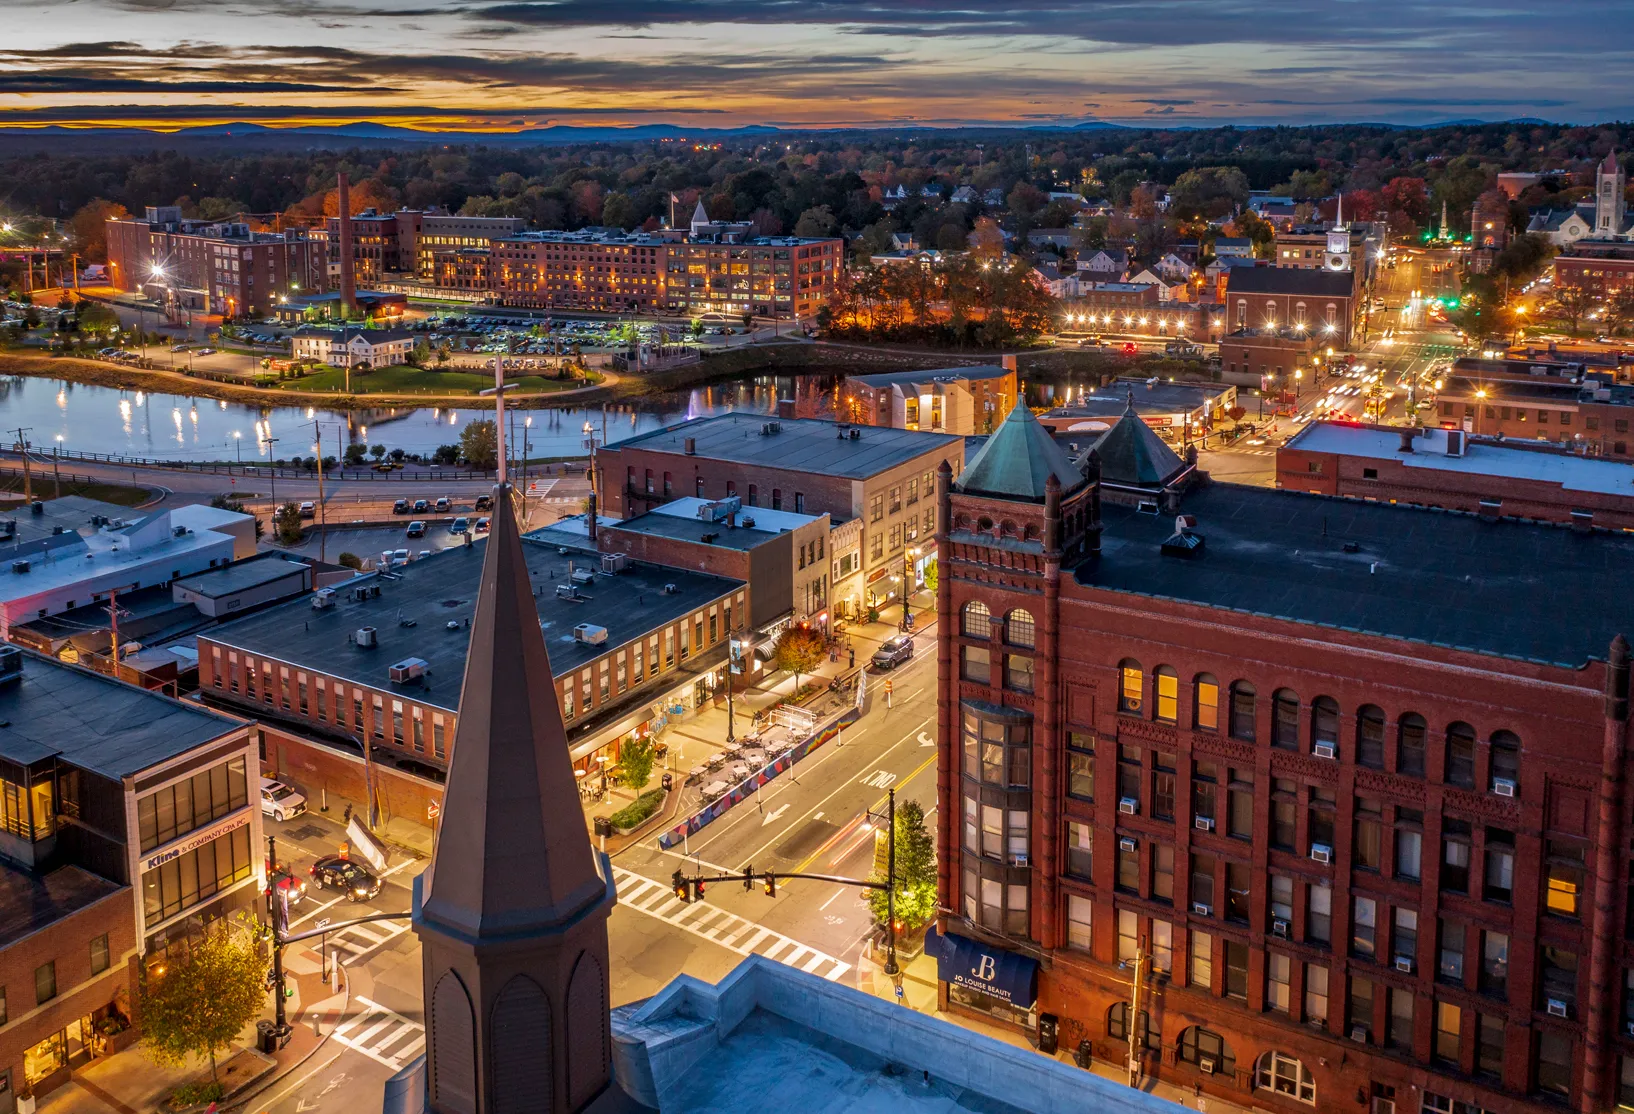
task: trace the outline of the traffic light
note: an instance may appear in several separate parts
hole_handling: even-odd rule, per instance
[[[689,881],[692,887],[692,900],[702,900],[705,894],[705,883],[703,879],[694,879]]]
[[[688,904],[692,899],[690,882],[683,875],[682,871],[678,869],[672,874],[672,891],[677,899]]]
[[[776,876],[770,872],[766,872],[763,876],[764,893],[769,897],[776,897]]]
[[[754,872],[752,864],[746,865],[743,882],[744,888],[746,892],[752,891],[754,882]]]

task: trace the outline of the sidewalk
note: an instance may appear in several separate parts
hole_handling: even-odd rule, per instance
[[[937,962],[934,957],[922,954],[900,965],[904,1006],[1014,1046],[1037,1051],[1036,1045],[1021,1032],[1011,1027],[985,1023],[958,1013],[940,1011],[937,1007]],[[1199,1097],[1192,1088],[1156,1080],[1147,1075],[1140,1088],[1147,1093],[1206,1114],[1253,1114],[1249,1107],[1210,1094]],[[858,961],[858,986],[865,992],[887,1000],[895,1000],[895,984],[866,952]],[[1088,1070],[1117,1084],[1127,1085],[1127,1069],[1123,1063],[1110,1062],[1097,1058]],[[1073,1050],[1063,1047],[1051,1058],[1076,1067]]]
[[[661,739],[670,747],[661,764],[655,764],[653,782],[647,789],[655,788],[660,774],[672,773],[684,796],[671,819],[692,814],[702,803],[696,787],[684,785],[688,770],[707,761],[723,749],[729,733],[727,705],[724,699],[665,729]],[[850,651],[841,648],[834,660],[823,660],[813,673],[800,675],[800,687],[814,690],[807,701],[818,702],[832,679],[867,667],[880,644],[899,633],[900,606],[892,606],[881,622],[850,624],[840,637],[842,648],[849,639]],[[744,686],[741,678],[734,678],[732,735],[739,740],[751,733],[755,713],[789,701],[795,690],[795,675],[780,671],[771,673],[766,684]],[[936,628],[935,593],[927,589],[914,596],[916,653],[925,654],[933,650]],[[637,793],[610,780],[605,798],[585,804],[587,824],[598,817],[611,815],[636,800]],[[877,696],[887,675],[869,675],[869,692]],[[661,829],[655,824],[643,830],[643,837]],[[851,650],[855,655],[855,667],[851,666]]]

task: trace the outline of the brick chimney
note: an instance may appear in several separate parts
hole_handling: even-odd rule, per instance
[[[349,176],[343,172],[338,177],[340,300],[343,315],[348,318],[355,315],[357,306],[355,284],[353,232],[350,222],[349,191]]]

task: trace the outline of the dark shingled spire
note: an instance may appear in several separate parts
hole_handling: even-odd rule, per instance
[[[574,778],[562,716],[515,519],[509,486],[498,490],[480,583],[436,849],[422,883],[420,917],[470,941],[506,937],[557,927],[577,917],[604,897],[607,885],[598,872]]]
[[[960,492],[1043,502],[1048,478],[1054,475],[1065,493],[1077,490],[1085,481],[1076,466],[1024,403],[1018,402],[1003,422],[970,461],[954,485]]]

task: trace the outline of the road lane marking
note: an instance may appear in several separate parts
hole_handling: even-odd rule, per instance
[[[356,999],[363,1010],[331,1032],[331,1037],[340,1043],[397,1072],[425,1050],[425,1026],[361,996]],[[365,1031],[358,1032],[359,1028],[368,1021],[376,1022]],[[397,1048],[388,1055],[383,1049]]]
[[[663,916],[643,905],[643,900],[653,888],[670,893],[668,886],[614,865],[613,871],[620,903],[742,955],[758,954],[792,965],[798,956],[803,970],[835,982],[851,970],[851,965],[764,926],[717,907],[699,903],[686,905],[681,911]]]

